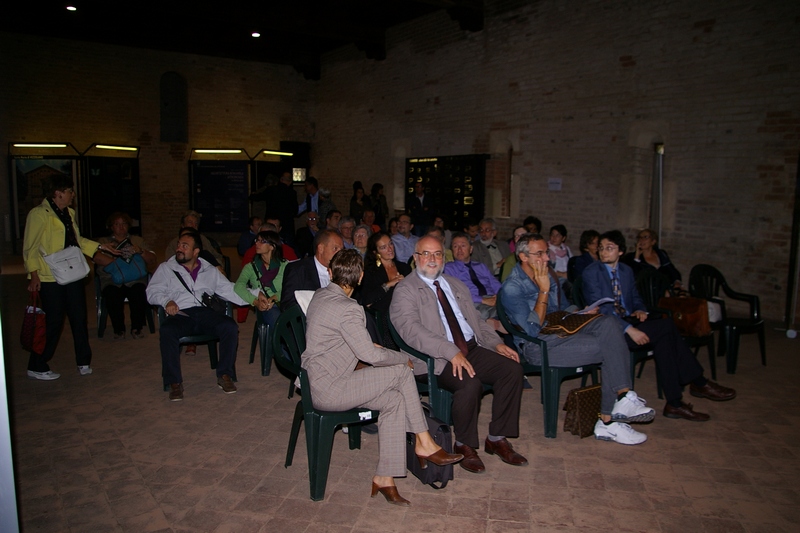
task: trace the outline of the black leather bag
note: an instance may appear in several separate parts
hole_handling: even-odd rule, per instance
[[[225,315],[227,310],[227,301],[215,294],[211,295],[207,293],[203,293],[202,298],[202,302],[203,306],[207,307],[220,314]]]
[[[420,464],[415,452],[416,438],[415,433],[407,433],[407,469],[423,483],[429,485],[435,489],[443,489],[453,477],[453,465],[439,466],[427,461],[427,467],[423,469]],[[429,431],[434,441],[448,453],[452,453],[452,438],[449,426],[431,414],[431,407],[426,403],[422,402],[423,411],[429,426]]]

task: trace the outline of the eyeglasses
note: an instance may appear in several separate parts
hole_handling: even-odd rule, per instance
[[[307,220],[310,221],[315,221],[318,219],[315,217],[307,217]]]
[[[440,251],[432,252],[426,251],[421,252],[414,252],[414,255],[421,256],[425,261],[432,257],[437,260],[441,260],[444,254]]]
[[[268,240],[261,238],[259,238],[254,241],[258,244],[271,244]]]
[[[547,256],[547,251],[540,251],[538,252],[528,252],[527,255],[529,256],[533,256],[539,258],[541,258]]]

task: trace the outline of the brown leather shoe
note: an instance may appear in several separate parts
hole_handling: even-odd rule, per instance
[[[235,385],[229,375],[225,374],[218,378],[217,384],[222,389],[224,393],[229,394],[236,393],[237,389]]]
[[[174,383],[170,385],[169,401],[179,401],[183,400],[183,388],[181,383]]]
[[[736,392],[734,389],[722,386],[708,379],[706,385],[703,387],[698,387],[693,384],[690,384],[690,393],[692,396],[704,398],[714,401],[727,401],[736,397]]]
[[[410,506],[410,502],[399,495],[396,486],[379,487],[373,480],[372,484],[371,497],[375,497],[379,491],[389,503],[402,506]]]
[[[463,460],[458,464],[467,471],[474,473],[481,473],[485,472],[485,467],[476,450],[467,445],[454,445],[454,453],[463,455]]]
[[[427,463],[428,461],[437,466],[444,466],[456,463],[460,461],[465,457],[461,454],[450,454],[441,448],[436,452],[427,456],[423,456],[417,455],[421,468],[423,469],[427,468]]]
[[[505,437],[499,441],[492,441],[486,438],[484,450],[487,454],[496,455],[505,463],[515,466],[524,466],[528,464],[527,459],[520,454],[514,451],[512,446]]]
[[[691,404],[682,403],[680,407],[674,407],[669,404],[666,404],[663,412],[663,416],[676,419],[684,419],[692,421],[703,422],[708,421],[711,417],[707,414],[693,411],[693,407]]]

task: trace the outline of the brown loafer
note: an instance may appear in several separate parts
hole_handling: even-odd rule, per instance
[[[217,385],[222,389],[225,394],[231,394],[236,392],[237,390],[236,386],[233,382],[229,375],[225,374],[218,378]]]
[[[428,456],[423,456],[417,455],[421,468],[423,469],[427,468],[427,463],[428,461],[437,466],[444,466],[456,463],[464,459],[464,455],[460,454],[450,454],[441,448],[436,452]]]
[[[666,404],[663,412],[663,417],[678,419],[684,419],[692,421],[703,422],[708,421],[711,417],[707,414],[693,411],[693,405],[691,404],[682,403],[680,407],[674,407],[669,404]]]
[[[399,495],[396,486],[379,487],[373,480],[372,484],[371,497],[375,497],[380,492],[388,502],[395,505],[410,506],[410,502]]]
[[[183,388],[181,383],[174,383],[170,385],[169,401],[183,401]]]
[[[512,446],[505,437],[499,441],[492,441],[486,438],[484,450],[487,454],[496,455],[505,463],[515,466],[524,466],[528,464],[527,458],[514,451]]]
[[[485,472],[485,466],[479,456],[475,449],[467,445],[454,445],[454,452],[463,456],[463,460],[458,464],[467,471],[474,473],[481,473]]]
[[[710,380],[709,379],[704,387],[698,387],[693,384],[690,384],[690,393],[692,396],[709,399],[713,401],[726,401],[731,400],[736,397],[736,392],[734,389],[722,386]]]

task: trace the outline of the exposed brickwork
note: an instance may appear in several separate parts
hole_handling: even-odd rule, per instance
[[[800,3],[777,0],[741,0],[612,2],[593,0],[584,2],[487,0],[484,31],[466,34],[443,11],[388,31],[386,61],[368,61],[353,46],[338,50],[324,57],[321,82],[309,82],[287,67],[0,34],[0,141],[67,139],[82,149],[95,141],[142,145],[143,221],[153,242],[166,242],[185,203],[188,157],[192,146],[237,146],[253,152],[283,140],[311,141],[314,174],[346,211],[354,180],[384,183],[391,207],[397,180],[403,179],[402,157],[491,153],[490,132],[500,129],[518,132],[510,171],[523,182],[519,194],[510,198],[512,212],[537,214],[547,228],[556,223],[566,224],[574,248],[582,230],[619,228],[630,238],[646,223],[654,142],[666,145],[663,244],[687,279],[692,265],[705,262],[719,266],[737,289],[761,294],[765,316],[779,320],[783,314],[794,189],[800,138],[800,65],[796,59],[800,34]],[[158,87],[160,75],[169,70],[185,75],[189,89],[189,144],[159,143]],[[548,178],[561,178],[561,191],[547,191]],[[519,220],[500,219],[502,236]],[[0,187],[7,190],[7,168],[1,166]]]

